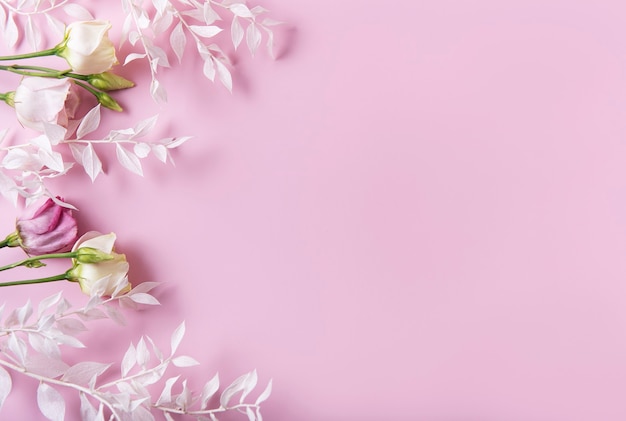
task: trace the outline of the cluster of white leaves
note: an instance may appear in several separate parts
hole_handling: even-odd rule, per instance
[[[65,28],[65,23],[57,17],[57,11],[62,11],[69,19],[78,20],[90,20],[94,18],[89,11],[81,5],[67,0],[0,0],[0,32],[5,43],[9,47],[14,47],[23,39],[34,50],[40,49],[46,41],[42,29],[47,27],[54,38],[53,42],[57,43],[61,42]]]
[[[46,179],[57,177],[65,174],[75,163],[81,166],[93,182],[103,172],[101,160],[96,149],[98,144],[107,144],[115,147],[117,159],[122,166],[135,174],[143,175],[141,160],[152,154],[163,163],[172,162],[170,150],[179,146],[191,138],[187,136],[161,138],[157,140],[146,140],[146,135],[156,126],[158,115],[141,121],[129,128],[112,130],[101,139],[88,139],[86,136],[98,129],[101,119],[100,112],[101,108],[99,104],[84,116],[73,135],[66,139],[68,131],[61,126],[50,124],[45,125],[45,132],[25,143],[3,147],[7,131],[0,132],[0,193],[15,204],[19,195],[24,197],[28,203],[38,199],[43,196],[54,197],[45,184]],[[71,157],[62,153],[64,148],[71,150]]]
[[[244,40],[251,54],[256,53],[265,36],[268,53],[273,56],[274,35],[271,28],[281,22],[265,17],[267,10],[261,6],[249,7],[245,0],[121,0],[121,11],[125,16],[120,43],[128,42],[139,49],[126,57],[124,64],[140,59],[147,60],[151,74],[151,96],[158,101],[166,101],[167,93],[157,77],[159,68],[169,67],[171,58],[181,62],[188,42],[192,42],[203,62],[203,74],[212,81],[218,80],[231,92],[233,85],[229,60],[222,47],[214,39],[225,29],[230,30],[230,37],[218,37],[221,41],[225,39],[236,50]],[[100,106],[88,113],[82,120],[75,121],[76,131],[49,124],[43,134],[24,143],[7,145],[6,137],[7,131],[0,131],[0,194],[16,205],[19,196],[26,198],[27,204],[43,196],[54,197],[46,185],[46,180],[66,174],[74,164],[81,165],[93,182],[103,171],[102,164],[94,144],[105,143],[114,145],[117,157],[122,166],[136,174],[143,175],[141,160],[151,154],[163,162],[171,160],[170,150],[184,143],[189,137],[177,137],[148,142],[141,139],[155,125],[156,117],[141,121],[131,128],[110,131],[103,139],[85,139],[100,125]],[[61,41],[66,21],[58,16],[63,14],[69,20],[93,20],[92,14],[83,6],[72,0],[0,0],[0,33],[8,46],[15,47],[22,38],[36,51],[45,43],[41,30],[46,27],[40,20],[44,20],[51,30],[55,44]],[[69,145],[71,154],[62,151],[63,145]],[[157,44],[164,39],[166,45]]]
[[[128,347],[119,366],[119,371],[114,370],[115,364],[89,361],[82,361],[70,366],[62,359],[64,347],[81,348],[85,346],[76,336],[87,329],[86,323],[92,320],[108,318],[124,324],[124,317],[117,307],[158,304],[157,299],[149,293],[156,283],[142,283],[127,293],[106,297],[94,294],[84,306],[75,309],[60,292],[41,301],[35,309],[30,302],[5,314],[5,305],[0,306],[0,409],[11,392],[12,384],[11,372],[37,379],[40,383],[36,398],[39,409],[45,418],[56,421],[65,419],[66,409],[65,400],[59,390],[69,389],[79,393],[81,420],[155,420],[154,415],[160,413],[169,421],[173,415],[187,415],[200,419],[217,420],[220,413],[235,411],[245,414],[249,420],[262,420],[260,405],[271,393],[271,381],[253,402],[247,402],[247,398],[257,385],[257,372],[253,371],[240,377],[223,389],[219,396],[220,382],[217,374],[207,381],[201,391],[195,392],[190,389],[186,380],[179,375],[164,377],[168,371],[199,365],[193,357],[175,354],[185,334],[185,323],[180,324],[172,334],[167,354],[160,350],[150,337],[146,336]],[[160,382],[164,383],[158,397],[152,396],[150,392]]]
[[[245,38],[250,53],[254,55],[259,47],[265,34],[268,53],[273,56],[274,35],[272,29],[279,21],[264,17],[268,10],[261,6],[248,7],[245,0],[151,0],[152,9],[144,7],[144,0],[122,0],[123,8],[127,16],[123,28],[122,43],[127,40],[134,46],[141,45],[141,51],[129,54],[125,60],[125,64],[138,59],[149,60],[152,78],[151,93],[156,101],[167,101],[166,92],[157,77],[158,67],[170,67],[170,59],[164,47],[158,45],[155,41],[160,35],[169,33],[169,47],[178,61],[182,61],[187,42],[192,42],[203,61],[203,74],[213,82],[216,78],[231,92],[233,85],[229,61],[220,44],[212,40],[226,28],[230,28],[230,41],[236,50]]]

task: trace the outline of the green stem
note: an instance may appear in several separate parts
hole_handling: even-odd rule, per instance
[[[0,61],[18,60],[23,59],[33,58],[40,57],[56,55],[57,53],[57,47],[50,49],[37,52],[28,53],[16,55],[0,56]]]
[[[12,264],[7,265],[0,267],[0,271],[11,269],[17,267],[27,265],[28,263],[35,262],[40,260],[56,258],[73,258],[77,256],[77,252],[68,252],[66,253],[60,253],[46,254],[38,256],[34,256]]]
[[[9,237],[8,237],[1,241],[0,242],[0,248],[6,247],[9,245],[10,239]],[[4,97],[6,97],[6,94],[0,94],[0,100],[4,100]]]
[[[9,286],[28,284],[44,283],[63,280],[67,280],[67,274],[63,272],[63,274],[42,278],[26,280],[8,282],[0,283],[0,287]]]
[[[58,79],[63,78],[72,78],[82,80],[88,80],[88,76],[74,73],[71,73],[71,69],[63,70],[59,70],[37,66],[32,66],[10,65],[11,66],[0,65],[0,70],[9,71],[9,72],[25,76],[56,78]]]

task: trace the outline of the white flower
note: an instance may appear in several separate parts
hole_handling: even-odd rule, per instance
[[[66,60],[74,72],[85,75],[102,73],[109,70],[113,65],[117,63],[114,46],[108,36],[108,32],[112,25],[106,21],[95,21],[85,21],[75,22],[69,25],[66,29],[64,41],[57,48],[57,55],[66,59]]]
[[[38,77],[28,77],[23,79],[15,91],[14,104],[18,120],[24,126],[43,132],[45,123],[67,127],[69,119],[73,118],[78,104],[78,98],[71,89],[72,83],[67,79],[58,79]]]
[[[72,250],[74,252],[84,250],[84,256],[74,259],[74,266],[68,273],[70,280],[78,282],[83,293],[90,295],[107,296],[113,296],[130,290],[131,286],[127,278],[127,273],[129,269],[129,265],[124,254],[114,253],[113,248],[116,238],[115,233],[105,234],[92,231],[83,235],[75,244]]]

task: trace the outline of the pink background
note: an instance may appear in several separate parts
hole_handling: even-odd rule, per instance
[[[266,420],[619,421],[626,419],[626,118],[626,3],[618,1],[527,0],[519,1],[403,0],[392,2],[263,0],[274,18],[289,22],[279,34],[281,57],[274,63],[264,51],[252,58],[243,50],[237,53],[234,95],[204,79],[191,47],[183,64],[161,74],[171,99],[161,107],[148,99],[147,68],[139,62],[118,71],[139,84],[133,90],[116,96],[128,112],[106,116],[110,128],[124,128],[159,111],[161,119],[154,136],[191,135],[195,138],[174,153],[176,168],[145,159],[145,179],[126,172],[105,149],[107,176],[92,183],[77,170],[52,187],[80,208],[79,219],[83,230],[115,231],[132,265],[132,282],[158,281],[164,284],[156,293],[163,306],[128,314],[128,328],[100,321],[83,337],[92,360],[119,361],[129,343],[147,333],[166,349],[172,330],[185,319],[188,333],[180,349],[203,363],[188,373],[195,389],[218,370],[225,383],[256,367],[263,384],[274,378],[274,395],[263,407]],[[33,405],[36,385],[22,379],[0,415],[19,414],[28,420],[39,417]],[[10,304],[43,298],[61,288],[77,303],[84,299],[72,284],[2,290]],[[5,201],[1,229],[9,232],[15,212]],[[106,6],[95,15],[119,23]],[[2,122],[13,123],[10,109],[2,108]]]

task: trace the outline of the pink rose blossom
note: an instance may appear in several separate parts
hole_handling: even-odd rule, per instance
[[[19,241],[19,245],[30,255],[39,255],[67,251],[73,245],[77,238],[78,229],[76,221],[72,215],[71,209],[63,207],[53,201],[50,197],[31,215],[19,217],[16,224],[16,231]]]
[[[70,119],[74,117],[78,104],[78,97],[71,88],[73,84],[67,79],[55,79],[36,77],[28,77],[23,79],[15,91],[14,104],[18,120],[24,126],[43,132],[45,123],[58,125],[67,128]]]

